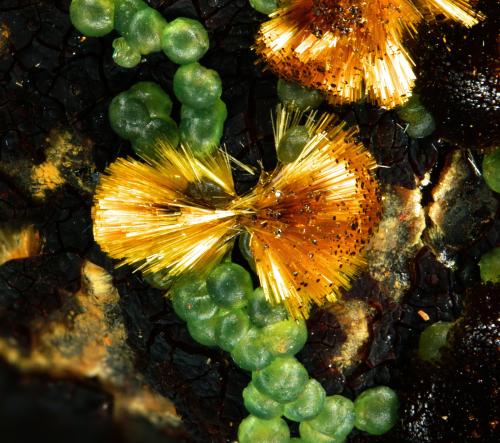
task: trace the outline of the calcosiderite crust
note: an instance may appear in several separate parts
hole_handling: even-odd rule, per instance
[[[257,36],[255,48],[257,52],[270,68],[281,77],[324,92],[329,102],[333,104],[341,104],[357,101],[366,96],[372,102],[380,106],[393,107],[404,103],[410,95],[415,78],[413,63],[402,42],[405,32],[415,36],[417,23],[425,18],[434,17],[439,14],[471,27],[480,19],[481,15],[473,12],[467,0],[372,0],[368,1],[350,0],[290,0],[274,13],[269,21],[262,24]]]

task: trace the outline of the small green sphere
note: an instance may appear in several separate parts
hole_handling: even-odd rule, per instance
[[[219,146],[223,130],[223,125],[214,122],[210,119],[186,119],[181,121],[179,126],[180,138],[183,144],[190,147],[190,148],[197,157],[206,157],[213,153]]]
[[[132,47],[144,55],[160,51],[161,49],[161,36],[167,23],[166,21],[160,13],[154,9],[150,8],[146,8],[138,11],[131,19],[128,31],[124,34],[127,40]]]
[[[196,62],[180,66],[174,75],[173,84],[174,93],[181,103],[196,109],[201,109],[210,107],[214,105],[217,99],[221,97],[222,91],[222,86],[220,78],[216,71],[205,68]]]
[[[231,351],[231,355],[235,363],[244,370],[253,371],[264,368],[266,366],[272,361],[273,355],[267,347],[265,342],[259,329],[252,326],[245,336],[241,338]]]
[[[159,142],[166,143],[173,147],[177,146],[179,142],[179,133],[175,123],[170,117],[167,121],[160,119],[153,119],[145,126],[143,134],[132,141],[132,149],[138,156],[144,159],[158,159],[159,149],[160,145]]]
[[[261,419],[254,416],[250,415],[240,422],[238,433],[238,439],[239,443],[289,443],[290,439],[290,431],[285,421],[280,418],[275,418],[268,420]]]
[[[274,356],[293,356],[302,349],[307,340],[307,328],[304,320],[287,319],[264,327],[262,330],[262,336],[268,348]]]
[[[488,186],[495,192],[500,193],[500,149],[497,149],[495,152],[485,155],[483,159],[482,166],[483,177]]]
[[[186,277],[176,282],[172,287],[169,293],[171,297],[174,310],[179,317],[185,321],[194,320],[205,320],[213,317],[216,313],[218,308],[209,295],[207,290],[205,281],[201,279],[197,279],[192,277]]]
[[[219,122],[223,124],[227,116],[227,108],[225,104],[221,99],[217,99],[212,106],[207,108],[199,109],[184,105],[181,106],[181,120],[194,120],[196,119],[209,120],[212,122]]]
[[[115,96],[111,102],[108,111],[110,123],[113,130],[121,137],[125,139],[133,140],[143,135],[145,127],[150,120],[149,112],[143,102],[130,96],[127,91]]]
[[[307,383],[303,391],[295,401],[285,404],[284,411],[285,417],[296,422],[300,422],[312,419],[320,413],[323,407],[326,396],[325,390],[317,380],[310,379]]]
[[[232,309],[225,314],[218,316],[215,331],[216,341],[219,347],[226,351],[231,352],[238,342],[245,337],[250,327],[250,322],[247,314],[242,309]]]
[[[398,416],[399,401],[396,393],[388,387],[384,386],[378,386],[365,391],[356,398],[354,404],[355,419],[354,423],[355,427],[368,433],[374,435],[381,435],[389,431],[396,423]]]
[[[250,245],[250,241],[251,235],[248,231],[244,231],[238,238],[238,246],[241,253],[248,263],[251,269],[255,271],[255,264],[251,250]]]
[[[216,333],[216,329],[219,313],[210,318],[202,320],[198,320],[192,319],[187,322],[187,328],[192,338],[197,342],[205,346],[212,347],[217,346]]]
[[[480,273],[482,281],[485,282],[500,283],[500,247],[497,247],[484,254],[479,261]]]
[[[277,402],[261,392],[251,383],[243,390],[243,398],[246,409],[253,415],[262,419],[270,419],[281,416],[283,412],[283,405]]]
[[[252,373],[252,381],[259,390],[280,403],[286,403],[295,400],[304,389],[309,379],[307,371],[302,364],[292,357],[279,357],[274,360],[266,367]]]
[[[295,126],[288,129],[280,140],[277,151],[278,159],[283,163],[289,163],[295,161],[299,156],[305,146],[310,138],[308,129],[304,126]]]
[[[210,295],[219,306],[230,309],[244,307],[253,291],[253,284],[249,273],[244,268],[237,264],[229,262],[230,263],[222,263],[213,269],[207,279],[207,287]]]
[[[200,157],[211,154],[219,145],[223,134],[224,124],[227,114],[226,106],[222,100],[217,99],[214,105],[208,108],[200,110],[182,104],[181,111],[180,136],[183,143],[191,148],[195,154]]]
[[[114,40],[112,44],[114,51],[112,57],[116,64],[122,67],[127,68],[132,68],[136,66],[140,63],[141,59],[141,54],[129,45],[125,38],[119,37]]]
[[[257,11],[264,14],[268,15],[278,9],[278,0],[250,0],[250,5]]]
[[[112,31],[114,26],[114,0],[73,0],[70,6],[70,18],[73,25],[77,29],[83,34],[90,37],[100,37],[105,35]]]
[[[300,436],[300,442],[307,443],[343,443],[345,440],[345,436],[344,438],[340,438],[333,436],[328,435],[314,429],[308,421],[300,422],[299,428]]]
[[[396,112],[400,119],[407,123],[413,124],[419,122],[428,112],[425,107],[421,104],[420,100],[417,94],[413,94],[406,103],[396,108]]]
[[[436,128],[435,122],[433,116],[427,111],[422,114],[420,119],[416,122],[410,123],[406,131],[409,137],[416,139],[426,137],[432,133]]]
[[[173,104],[171,99],[169,96],[157,83],[149,81],[143,81],[135,84],[128,90],[131,96],[140,100],[144,103],[149,113],[151,118],[162,119],[169,122]]]
[[[280,101],[286,105],[291,105],[303,110],[308,108],[315,109],[322,103],[323,97],[319,91],[306,88],[292,82],[287,82],[282,79],[278,80],[277,90]]]
[[[448,332],[453,323],[451,322],[445,322],[439,321],[427,327],[420,335],[418,352],[421,359],[427,361],[438,361],[441,356],[441,350],[447,343],[447,338]]]
[[[162,49],[169,59],[175,63],[182,65],[198,61],[206,53],[209,48],[209,37],[207,31],[199,21],[187,18],[177,18],[166,26],[162,38]]]
[[[339,442],[343,442],[352,429],[354,422],[354,406],[352,402],[345,397],[338,395],[326,397],[323,408],[315,418],[301,423],[299,428],[301,437],[307,442],[312,442],[311,438],[311,434],[315,435],[317,433],[323,434],[328,437],[316,441],[322,441],[335,443]],[[333,440],[328,440],[329,437]]]
[[[135,14],[139,11],[148,7],[148,5],[142,0],[114,0],[115,5],[114,26],[118,33],[122,35],[126,35],[129,30],[130,24]]]
[[[262,288],[257,288],[250,297],[248,307],[247,309],[251,320],[253,324],[259,327],[264,327],[287,319],[287,311],[283,304],[278,304],[274,305],[267,301]]]

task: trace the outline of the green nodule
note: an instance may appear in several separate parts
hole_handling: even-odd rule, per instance
[[[488,186],[495,192],[500,193],[500,149],[496,149],[496,151],[491,153],[484,156],[482,164],[482,169],[483,177]]]
[[[281,404],[295,400],[304,389],[309,378],[307,371],[302,364],[292,357],[279,357],[274,360],[266,367],[252,373],[252,381],[259,390]]]
[[[396,393],[388,387],[384,386],[378,386],[365,391],[356,398],[354,404],[355,418],[354,425],[359,429],[374,435],[381,435],[387,432],[393,427],[397,420],[398,415],[399,401]]]
[[[167,93],[156,83],[149,81],[137,82],[129,90],[129,95],[140,100],[141,100],[147,108],[151,118],[163,119],[166,121],[171,121],[170,116],[173,104],[171,99]]]
[[[294,106],[303,110],[309,108],[313,109],[318,107],[323,102],[323,97],[319,91],[306,88],[292,82],[287,82],[281,79],[278,80],[277,90],[280,101],[284,104]]]
[[[308,129],[304,126],[295,126],[288,129],[280,140],[277,150],[277,155],[279,160],[284,163],[289,163],[295,161],[299,156],[308,141],[310,137]]]
[[[323,407],[319,414],[312,419],[301,423],[299,428],[301,437],[307,442],[324,441],[326,442],[339,443],[343,442],[352,429],[354,422],[354,407],[353,402],[345,397],[338,395],[326,397]],[[314,436],[318,440],[311,440]]]
[[[216,333],[216,329],[219,313],[210,318],[203,320],[196,320],[194,319],[187,322],[187,327],[190,334],[193,339],[197,342],[205,346],[213,347],[217,346]]]
[[[114,26],[118,33],[122,35],[126,35],[129,29],[132,19],[137,12],[148,7],[148,5],[142,0],[114,0],[115,6],[114,22]]]
[[[428,112],[425,112],[418,121],[413,123],[409,123],[406,133],[411,137],[416,139],[421,138],[427,137],[429,135],[434,131],[436,127],[434,119],[432,115]]]
[[[408,123],[417,123],[427,112],[426,108],[422,105],[417,94],[413,94],[404,104],[396,108],[396,112],[400,119]]]
[[[294,355],[302,349],[307,339],[307,328],[304,320],[287,319],[264,327],[262,331],[263,340],[267,343],[267,346],[274,356],[290,356]]]
[[[500,247],[497,247],[485,253],[481,258],[479,262],[480,272],[481,278],[483,282],[500,283]]]
[[[215,303],[222,307],[230,309],[244,307],[247,303],[253,291],[253,284],[249,273],[242,267],[234,263],[223,263],[214,268],[207,278],[207,285],[208,291]]]
[[[244,231],[238,238],[238,246],[241,253],[248,263],[251,269],[255,271],[255,264],[250,246],[251,235],[248,231]]]
[[[235,346],[247,333],[250,327],[250,322],[247,314],[242,309],[232,309],[224,315],[218,316],[215,329],[215,334],[217,345],[225,351],[231,352]]]
[[[216,99],[212,106],[205,108],[201,109],[193,108],[185,104],[181,106],[181,120],[199,119],[208,120],[212,122],[219,122],[223,124],[227,116],[227,108],[224,102],[220,99]]]
[[[114,0],[72,0],[70,7],[70,18],[73,25],[77,29],[83,34],[90,37],[100,37],[105,35],[112,31],[114,26]]]
[[[180,66],[174,75],[173,85],[174,93],[181,103],[196,109],[201,109],[210,107],[214,105],[217,99],[221,98],[222,86],[220,78],[216,71],[206,68],[196,62]]]
[[[250,0],[250,5],[257,11],[264,14],[268,15],[277,10],[278,6],[278,0]]]
[[[196,155],[201,156],[208,155],[218,148],[221,138],[223,134],[224,124],[227,114],[226,105],[218,98],[211,107],[203,109],[196,109],[186,105],[182,105],[181,110],[180,136],[183,143],[191,148]]]
[[[246,409],[253,415],[262,419],[270,419],[281,416],[283,412],[283,405],[277,402],[268,396],[259,391],[252,382],[243,391],[243,398]]]
[[[273,357],[259,329],[252,326],[245,336],[241,338],[231,351],[231,355],[236,364],[241,368],[249,371],[253,371],[264,368],[266,366],[272,361]]]
[[[196,320],[202,321],[213,317],[216,313],[218,308],[209,295],[206,286],[206,282],[200,279],[197,279],[192,277],[186,277],[176,282],[172,287],[169,293],[171,297],[174,310],[179,317],[185,321]]]
[[[177,147],[179,140],[179,132],[175,123],[169,116],[167,119],[160,119],[156,118],[151,120],[144,128],[143,134],[132,142],[132,148],[137,155],[144,159],[158,159],[158,155],[160,143],[166,143],[173,147]]]
[[[124,37],[119,37],[114,40],[112,44],[114,51],[112,57],[116,64],[122,67],[127,68],[132,68],[136,66],[140,63],[141,59],[141,54],[129,45]]]
[[[165,27],[162,37],[162,49],[169,59],[175,63],[182,65],[192,63],[198,61],[207,51],[209,47],[209,40],[208,33],[200,22],[189,18],[177,18]]]
[[[436,129],[434,118],[420,102],[418,95],[413,94],[404,105],[400,106],[396,110],[397,115],[408,124],[406,132],[411,138],[423,138],[431,134]]]
[[[138,11],[132,18],[129,25],[128,30],[124,35],[131,46],[144,55],[160,51],[161,49],[161,36],[167,23],[161,14],[157,11],[151,8],[146,8]]]
[[[326,396],[325,390],[317,380],[310,379],[307,383],[303,391],[295,401],[285,404],[284,411],[285,417],[296,422],[300,422],[312,419],[320,413],[323,407]]]
[[[240,422],[238,430],[238,439],[239,443],[288,443],[290,439],[290,431],[285,421],[280,418],[275,418],[268,420],[266,420],[250,415]]]
[[[257,288],[250,297],[247,309],[252,323],[259,327],[264,327],[286,319],[287,317],[287,311],[283,304],[278,304],[274,305],[267,301],[262,288]]]
[[[420,358],[426,361],[438,361],[441,356],[441,350],[446,344],[449,330],[453,323],[451,322],[445,322],[439,321],[429,326],[421,333],[419,341],[419,347],[418,351]]]
[[[125,139],[132,140],[139,137],[143,134],[144,128],[150,120],[149,112],[143,102],[130,96],[127,91],[118,95],[111,101],[108,112],[111,126],[114,131],[121,137]]]

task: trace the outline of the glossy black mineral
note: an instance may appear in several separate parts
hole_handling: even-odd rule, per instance
[[[419,37],[413,44],[414,48],[412,54],[416,63],[417,79],[415,89],[420,95],[422,101],[435,118],[439,129],[439,133],[452,142],[463,147],[473,147],[478,149],[491,148],[498,144],[500,133],[500,88],[498,72],[498,49],[497,42],[500,11],[499,3],[495,1],[485,0],[479,2],[477,7],[486,15],[485,19],[471,29],[452,22],[443,22],[436,26],[432,24],[421,24],[418,33]]]

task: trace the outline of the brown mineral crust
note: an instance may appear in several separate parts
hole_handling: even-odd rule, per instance
[[[480,236],[486,232],[496,216],[499,205],[497,196],[486,184],[481,176],[477,173],[467,157],[467,154],[460,150],[456,150],[449,153],[440,175],[439,180],[432,190],[433,201],[428,205],[427,210],[430,221],[426,234],[429,244],[446,256],[447,251],[452,255],[457,251],[476,242]]]
[[[166,398],[154,393],[134,370],[132,351],[126,343],[126,332],[121,314],[118,308],[119,294],[112,284],[112,277],[101,268],[87,261],[82,263],[81,275],[82,283],[79,290],[74,292],[58,288],[59,306],[42,316],[38,316],[23,325],[30,336],[30,344],[22,349],[15,337],[7,334],[13,330],[4,330],[4,336],[0,340],[0,355],[7,361],[25,372],[45,372],[56,378],[71,377],[86,379],[95,378],[113,395],[115,419],[120,420],[127,417],[142,416],[146,417],[158,426],[167,429],[174,428],[180,423],[172,403]]]
[[[7,224],[0,227],[0,266],[5,263],[11,260],[31,257],[39,254],[41,246],[41,241],[39,233],[32,225],[24,226],[14,226],[11,224]]]

